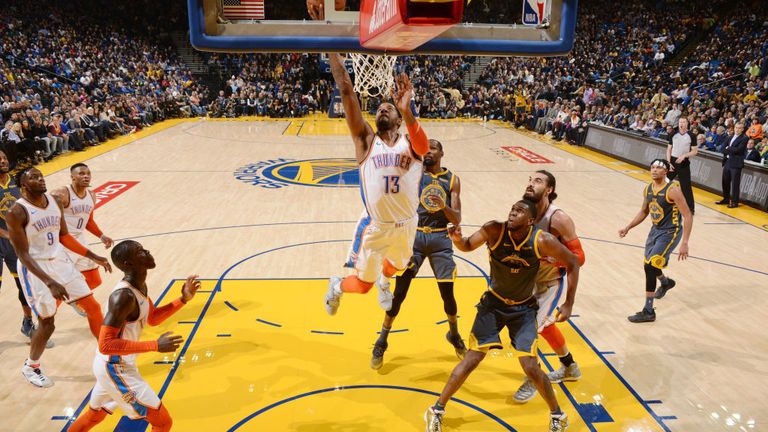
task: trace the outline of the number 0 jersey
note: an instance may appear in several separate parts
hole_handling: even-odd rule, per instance
[[[361,192],[363,201],[368,213],[375,222],[393,223],[403,221],[415,217],[419,204],[419,192],[422,175],[422,162],[413,151],[408,140],[404,135],[400,135],[394,145],[390,147],[379,137],[375,136],[365,160],[360,164]]]
[[[94,208],[94,201],[90,191],[86,190],[84,198],[80,198],[75,192],[69,184],[66,188],[69,195],[69,205],[64,210],[64,215],[69,233],[79,240]]]

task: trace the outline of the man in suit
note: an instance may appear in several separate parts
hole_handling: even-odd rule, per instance
[[[744,161],[746,154],[746,146],[748,138],[744,133],[744,123],[738,122],[734,128],[734,134],[729,139],[726,146],[723,150],[723,158],[722,163],[723,167],[722,180],[723,199],[715,203],[722,205],[728,204],[728,208],[734,208],[738,206],[739,200],[741,173],[744,165]]]
[[[755,147],[755,140],[750,138],[747,144],[746,151],[746,155],[745,159],[753,162],[760,163],[761,161],[761,155],[759,151]]]

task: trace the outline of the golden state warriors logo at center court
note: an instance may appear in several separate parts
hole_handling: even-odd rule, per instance
[[[321,187],[357,187],[360,183],[358,165],[354,159],[339,158],[341,159],[316,159],[284,162],[272,165],[263,169],[262,174],[265,178],[282,183]]]

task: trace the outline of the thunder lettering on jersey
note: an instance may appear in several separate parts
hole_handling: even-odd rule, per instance
[[[92,195],[87,189],[83,198],[79,197],[69,184],[67,190],[69,194],[69,205],[64,210],[64,215],[68,230],[74,237],[79,239],[82,234],[94,208],[95,204]]]
[[[6,215],[15,202],[21,197],[21,192],[11,177],[10,175],[6,184],[0,184],[0,229],[7,230]]]
[[[140,341],[143,329],[146,326],[149,312],[149,298],[140,291],[125,281],[120,281],[115,287],[112,292],[124,289],[129,290],[133,295],[139,307],[139,317],[134,321],[126,321],[119,333],[119,338],[131,341]],[[135,361],[137,354],[124,355],[122,356],[101,354],[97,348],[96,353],[97,357],[108,363],[118,363],[135,365]]]
[[[651,183],[646,187],[645,194],[645,198],[649,204],[649,212],[655,228],[659,230],[676,230],[680,225],[679,208],[669,199],[668,194],[670,187],[679,186],[678,181],[673,181],[664,185],[660,190],[655,191],[653,187],[655,184]]]
[[[518,244],[514,240],[509,232],[507,222],[505,222],[500,236],[496,243],[489,248],[489,252],[491,288],[499,295],[509,300],[519,302],[527,299],[532,295],[535,287],[535,279],[540,267],[540,256],[537,245],[538,238],[542,231],[538,227],[531,226],[524,240]]]
[[[450,192],[454,179],[454,174],[447,169],[445,169],[437,174],[433,174],[425,170],[422,176],[421,183],[421,191],[419,195],[424,195],[425,189],[431,185],[439,187],[444,191],[446,196],[445,203],[446,207],[451,207],[451,196]],[[418,213],[419,217],[418,226],[422,227],[439,228],[446,228],[449,222],[443,211],[429,212],[422,203],[418,208]],[[427,198],[422,196],[420,201]]]
[[[61,210],[51,195],[46,193],[44,196],[46,198],[47,204],[45,208],[39,208],[22,197],[16,202],[25,208],[27,215],[27,222],[25,228],[27,238],[29,245],[29,253],[31,258],[36,259],[51,259],[57,256],[60,249],[60,244],[59,239],[61,219]]]
[[[360,184],[363,201],[368,213],[375,222],[383,222],[388,223],[405,221],[415,216],[419,203],[418,195],[422,172],[422,161],[415,156],[408,140],[404,135],[400,135],[393,145],[389,147],[380,137],[375,136],[366,158],[360,165]]]

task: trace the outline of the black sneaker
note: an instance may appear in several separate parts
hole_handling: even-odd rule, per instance
[[[648,311],[644,309],[634,315],[628,317],[628,320],[633,323],[655,322],[656,316],[655,311]]]
[[[655,299],[660,299],[664,297],[666,295],[667,291],[675,287],[676,283],[673,279],[667,278],[667,283],[661,283],[660,287],[656,290],[655,295],[654,294]]]
[[[381,368],[383,364],[383,357],[384,353],[388,347],[388,342],[381,344],[377,341],[374,346],[371,360],[370,364],[371,368],[377,370]]]
[[[463,359],[467,351],[465,344],[459,334],[452,335],[450,331],[446,334],[446,340],[454,347],[457,357],[461,360]]]

